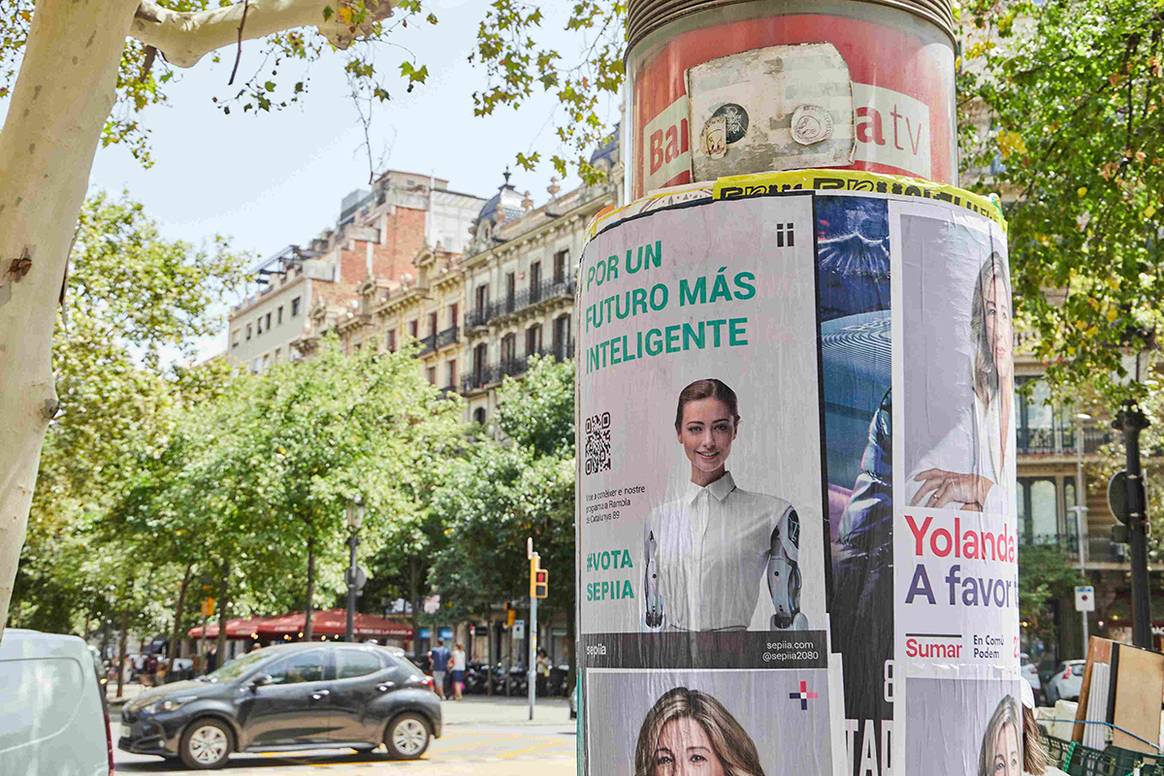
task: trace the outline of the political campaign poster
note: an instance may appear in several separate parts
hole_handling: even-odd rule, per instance
[[[1020,680],[995,680],[952,678],[912,678],[909,683],[908,715],[902,728],[908,731],[904,762],[911,764],[909,773],[944,774],[966,774],[970,776],[1018,775],[1024,773],[1022,748],[1023,726]]]
[[[799,762],[814,762],[813,773],[833,774],[841,731],[832,732],[830,687],[819,371],[816,322],[813,196],[806,193],[771,198],[705,202],[632,216],[599,233],[586,248],[580,268],[578,375],[579,387],[579,628],[584,669],[618,669],[623,682],[636,682],[635,701],[688,686],[691,673],[713,670],[722,682],[735,672],[775,688],[807,681],[814,713],[787,718],[789,740],[801,741],[795,752],[779,752],[768,726],[753,727],[756,744],[775,774],[795,771]],[[611,726],[612,693],[584,700],[589,731],[598,734]],[[590,774],[621,773],[618,763],[589,760]],[[707,690],[724,702],[723,691]]]
[[[778,776],[785,774],[831,774],[831,764],[809,741],[829,741],[831,734],[827,703],[827,671],[818,668],[799,671],[627,671],[596,669],[588,672],[586,683],[588,701],[608,710],[586,741],[590,772],[607,776],[652,776],[656,774],[709,773]]]
[[[822,363],[822,386],[832,581],[829,605],[834,650],[842,656],[844,670],[846,753],[854,775],[880,776],[891,772],[893,621],[893,537],[891,401],[891,272],[887,199],[861,196],[818,196],[816,203],[816,247],[818,282],[818,318]]]
[[[1019,670],[1018,553],[1015,458],[1013,339],[1010,272],[1004,235],[996,222],[938,203],[890,203],[890,241],[894,257],[894,393],[902,398],[894,404],[894,446],[901,464],[894,468],[895,702],[897,719],[906,719],[904,730],[895,730],[895,743],[900,746],[907,774],[933,771],[913,765],[923,734],[910,723],[924,713],[917,708],[932,680],[945,682],[951,693],[980,694],[979,685],[957,686],[960,681],[991,680],[1014,683]],[[945,746],[966,752],[983,720],[973,718],[963,710],[963,725],[946,732]]]
[[[578,395],[578,626],[583,689],[580,752],[585,773],[667,774],[663,760],[643,761],[644,751],[675,757],[661,730],[673,719],[652,709],[688,704],[734,718],[732,740],[752,742],[764,772],[874,776],[931,773],[932,719],[921,719],[947,686],[959,725],[944,734],[948,758],[980,756],[992,716],[1017,679],[1017,620],[1014,580],[1013,415],[1002,392],[1010,390],[1009,278],[1001,213],[985,198],[942,185],[848,171],[803,170],[723,178],[698,186],[699,195],[603,214],[580,264]],[[780,712],[802,682],[812,714]],[[780,722],[765,729],[750,722],[765,712]],[[689,738],[714,734],[676,721]]]

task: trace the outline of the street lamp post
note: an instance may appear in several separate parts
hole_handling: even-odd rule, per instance
[[[1128,515],[1128,533],[1131,568],[1131,587],[1133,626],[1133,645],[1150,650],[1152,645],[1149,583],[1146,530],[1147,518],[1141,467],[1139,438],[1141,433],[1149,424],[1146,417],[1135,403],[1129,401],[1120,412],[1114,425],[1123,435],[1126,457],[1126,500]]]
[[[1149,426],[1149,421],[1134,400],[1125,403],[1112,426],[1122,433],[1125,449],[1125,491],[1128,539],[1130,552],[1133,629],[1133,644],[1139,648],[1152,649],[1152,638],[1149,578],[1147,560],[1147,525],[1146,502],[1140,455],[1140,433]],[[1149,371],[1150,343],[1124,355],[1124,365],[1128,380],[1139,383],[1147,380]]]
[[[358,532],[364,518],[365,508],[360,498],[356,497],[347,507],[346,515],[349,532],[348,542],[349,552],[349,567],[347,573],[346,625],[345,636],[347,642],[355,642],[355,629],[354,625],[357,589],[357,569],[356,560],[357,548],[359,543]]]

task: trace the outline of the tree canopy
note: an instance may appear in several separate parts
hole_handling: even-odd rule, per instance
[[[1003,3],[978,0],[962,4],[962,26],[968,31],[962,71],[961,100],[968,108],[980,100],[989,121],[965,124],[963,158],[970,168],[991,169],[979,185],[990,188],[1001,186],[1008,195],[1009,238],[1017,313],[1023,328],[1037,336],[1033,350],[1047,365],[1047,378],[1062,391],[1089,384],[1114,403],[1145,396],[1151,386],[1121,386],[1111,375],[1121,372],[1120,346],[1149,347],[1162,322],[1164,290],[1164,73],[1164,8],[1158,0],[1021,0]]]

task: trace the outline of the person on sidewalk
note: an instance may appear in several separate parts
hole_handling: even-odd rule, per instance
[[[462,644],[458,642],[451,654],[451,666],[454,700],[458,701],[462,700],[466,667],[466,656]]]
[[[443,640],[438,640],[436,647],[429,652],[430,663],[432,668],[434,683],[434,689],[439,698],[445,700],[445,681],[450,659],[450,651],[444,645]]]
[[[536,666],[536,695],[545,697],[548,693],[548,687],[551,670],[551,663],[545,650],[539,648],[537,653]]]

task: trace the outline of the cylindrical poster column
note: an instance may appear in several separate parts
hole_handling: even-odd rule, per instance
[[[816,167],[838,167],[903,175],[956,184],[953,21],[950,0],[630,0],[628,16],[628,85],[623,147],[629,150],[627,191],[634,199],[661,187],[744,173]]]
[[[582,702],[580,771],[593,776],[672,776],[683,773],[820,776],[1018,773],[1021,762],[1011,301],[1004,223],[994,203],[952,187],[851,170],[800,170],[724,178],[640,200],[598,221],[579,268],[577,565]]]

